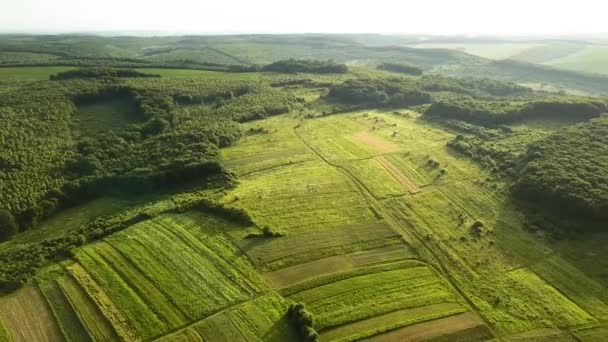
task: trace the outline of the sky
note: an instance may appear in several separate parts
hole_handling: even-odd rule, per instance
[[[294,1],[284,0],[112,0],[0,0],[0,32],[33,32],[37,33],[145,31],[183,33],[404,33],[496,35],[522,35],[535,34],[554,35],[584,33],[608,33],[608,21],[604,18],[608,12],[608,0],[578,0],[574,1],[550,0],[431,0],[400,1],[378,0],[369,1],[307,0]]]

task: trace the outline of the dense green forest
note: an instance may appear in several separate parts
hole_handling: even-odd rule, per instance
[[[585,219],[590,219],[604,222],[608,217],[608,149],[608,116],[604,116],[575,126],[562,129],[534,144],[529,148],[522,160],[515,187],[516,194],[523,200],[537,203],[558,215],[572,215]]]
[[[517,122],[524,120],[548,118],[559,120],[584,121],[597,117],[608,110],[606,103],[596,99],[572,98],[563,97],[550,99],[530,101],[485,101],[466,97],[462,98],[453,98],[435,102],[425,111],[425,115],[436,118],[460,120],[475,123],[489,125],[497,125]]]

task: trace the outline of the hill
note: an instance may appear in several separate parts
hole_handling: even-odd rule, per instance
[[[428,73],[436,62],[476,58],[434,49],[426,56],[407,48],[362,47],[358,39],[386,40],[372,37],[311,35],[148,38],[160,45],[148,50],[139,38],[72,37],[76,43],[67,43],[63,37],[46,38],[45,50],[62,43],[75,45],[65,53],[87,53],[118,49],[130,59],[95,59],[104,66],[73,68],[58,79],[56,67],[15,67],[7,70],[21,80],[4,80],[0,89],[0,293],[0,340],[17,341],[310,341],[401,340],[468,341],[535,339],[596,341],[604,337],[608,324],[607,232],[582,230],[567,235],[560,214],[581,225],[589,221],[561,209],[589,203],[601,215],[604,166],[605,99],[536,91],[508,81],[486,78],[458,78]],[[159,47],[175,44],[225,44],[244,51],[237,58],[287,58],[282,53],[313,46],[312,51],[353,53],[333,61],[280,61],[280,70],[247,65],[243,70],[215,64],[220,70],[180,69],[157,62],[156,69],[133,66],[145,59],[135,51],[149,50],[152,56],[171,54]],[[369,66],[336,64],[359,53],[359,61],[373,54],[404,54],[426,66],[424,75],[406,75]],[[534,202],[559,201],[558,215],[517,196],[519,189],[535,192]],[[88,50],[82,41],[105,43]]]

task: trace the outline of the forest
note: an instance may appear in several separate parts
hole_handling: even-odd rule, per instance
[[[608,218],[608,178],[606,172],[608,168],[608,115],[593,120],[560,130],[546,138],[530,146],[520,162],[520,169],[515,185],[515,192],[519,198],[532,202],[541,203],[542,207],[560,216],[575,216],[582,219],[603,222]],[[582,225],[591,229],[597,227],[592,225]],[[602,223],[596,228],[605,229]]]
[[[419,47],[425,39],[384,35],[305,35],[276,35],[113,37],[81,35],[32,36],[0,35],[0,341],[190,341],[351,341],[366,340],[477,341],[504,340],[599,341],[608,331],[607,263],[608,161],[608,107],[605,76],[585,74],[517,61],[492,60],[457,49]],[[488,50],[488,41],[473,46]]]

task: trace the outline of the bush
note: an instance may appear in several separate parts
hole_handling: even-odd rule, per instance
[[[332,61],[306,60],[301,60],[289,59],[287,60],[281,60],[265,66],[262,70],[266,71],[288,73],[319,73],[323,74],[328,73],[346,73],[348,70],[347,66],[343,64],[339,64]]]
[[[156,75],[143,73],[137,71],[133,69],[119,69],[103,67],[92,67],[90,68],[82,68],[74,70],[70,70],[58,73],[50,76],[50,80],[63,80],[79,78],[101,78],[124,77],[160,77],[160,75]]]
[[[296,303],[298,304],[293,304],[288,308],[288,312],[287,314],[291,321],[294,327],[298,333],[302,341],[313,342],[319,342],[319,336],[318,332],[314,329],[314,318],[312,314],[308,311],[307,311],[302,303]]]
[[[4,209],[0,209],[0,242],[5,241],[9,239],[18,232],[18,226],[14,217],[10,211]]]
[[[379,65],[378,64],[377,68],[383,70],[401,73],[404,74],[413,75],[417,76],[422,75],[423,71],[419,68],[403,64],[393,63],[383,63]]]

